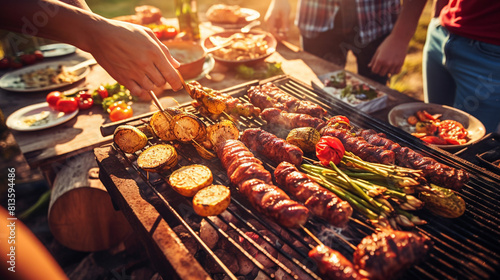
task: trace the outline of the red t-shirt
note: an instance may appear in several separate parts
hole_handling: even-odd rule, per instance
[[[442,9],[440,16],[442,25],[450,32],[464,37],[497,45],[500,45],[500,1],[494,0],[450,0],[448,4]]]

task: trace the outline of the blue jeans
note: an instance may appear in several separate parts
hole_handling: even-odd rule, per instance
[[[479,119],[485,126],[487,132],[500,131],[500,46],[466,38],[451,33],[440,25],[439,19],[433,18],[429,24],[426,42],[423,51],[423,78],[425,102],[449,105],[469,113]]]

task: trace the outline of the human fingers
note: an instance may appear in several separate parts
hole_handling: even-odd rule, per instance
[[[183,86],[180,78],[176,70],[180,65],[180,63],[172,57],[169,50],[164,44],[160,42],[160,46],[166,59],[165,63],[156,63],[158,69],[166,80],[170,85],[174,91],[180,90]]]

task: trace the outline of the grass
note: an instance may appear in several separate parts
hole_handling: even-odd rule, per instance
[[[425,42],[428,23],[431,17],[431,1],[429,1],[423,12],[416,31],[409,45],[406,60],[401,72],[391,78],[389,86],[414,98],[419,100],[423,100],[422,80],[421,71],[422,49]],[[112,17],[134,13],[134,7],[140,5],[152,5],[160,8],[165,17],[175,17],[174,9],[175,1],[153,0],[88,0],[87,2],[93,11],[106,17]],[[212,4],[223,3],[240,6],[257,10],[261,13],[261,19],[263,18],[267,9],[270,0],[245,1],[241,0],[198,0],[197,2],[199,15],[202,19],[204,13]],[[289,41],[295,44],[299,45],[299,34],[298,29],[294,27],[289,34]],[[349,55],[346,69],[350,71],[356,72],[355,59]],[[292,15],[295,15],[296,6],[297,0],[290,0],[292,8]]]

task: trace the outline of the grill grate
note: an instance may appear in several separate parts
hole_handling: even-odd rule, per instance
[[[498,203],[500,196],[498,189],[500,178],[484,172],[480,168],[446,152],[422,143],[403,131],[372,118],[365,114],[322,93],[318,93],[308,86],[287,76],[279,76],[262,82],[272,82],[289,94],[298,98],[312,101],[322,106],[332,115],[342,114],[347,116],[355,126],[362,128],[371,128],[386,133],[388,138],[453,167],[466,169],[471,175],[471,179],[461,193],[467,205],[466,213],[458,219],[446,219],[432,215],[425,211],[419,212],[418,216],[428,221],[428,225],[417,227],[417,230],[431,237],[434,242],[433,248],[425,259],[417,265],[407,270],[401,279],[491,279],[499,275],[500,257],[500,207]],[[276,276],[273,271],[267,269],[237,241],[243,239],[254,248],[265,255],[291,279],[302,279],[301,275],[305,274],[312,279],[319,279],[315,265],[307,256],[307,252],[314,244],[303,230],[291,230],[277,226],[255,212],[232,187],[232,202],[227,211],[234,220],[219,214],[219,218],[229,229],[225,231],[209,219],[205,219],[220,235],[246,257],[267,276],[271,278]],[[227,276],[236,280],[235,276],[195,232],[189,221],[197,218],[190,206],[190,200],[180,196],[165,184],[170,172],[155,174],[148,174],[136,166],[137,155],[130,155],[117,151],[122,155],[125,168],[133,167],[137,179],[145,185],[141,191],[152,192],[159,202],[154,204],[165,220],[170,223],[184,225],[202,247],[205,254],[217,262]],[[346,229],[342,231],[343,239],[331,233],[333,229],[321,220],[311,218],[306,227],[316,234],[329,234],[325,241],[327,245],[340,252],[349,259],[352,259],[353,247],[357,245],[362,238],[374,232],[372,227],[366,223],[362,217],[354,214]],[[214,183],[227,185],[229,181],[218,159],[206,160],[201,158],[193,148],[187,145],[178,145],[179,166],[197,163],[209,166],[214,174]],[[252,127],[265,127],[265,122],[259,119],[241,117],[236,123],[241,130]],[[245,94],[249,83],[224,91],[244,101],[249,101]],[[198,116],[208,125],[214,121],[201,115],[191,106],[186,105],[183,109]],[[265,241],[259,244],[247,236],[246,232],[252,232]],[[263,161],[266,168],[271,171],[275,168],[272,163],[256,155]],[[279,257],[271,256],[266,248],[272,248],[278,252]],[[263,229],[272,234],[273,238],[261,233],[258,229]],[[285,244],[290,250],[283,250]],[[237,232],[232,236],[228,231]]]

